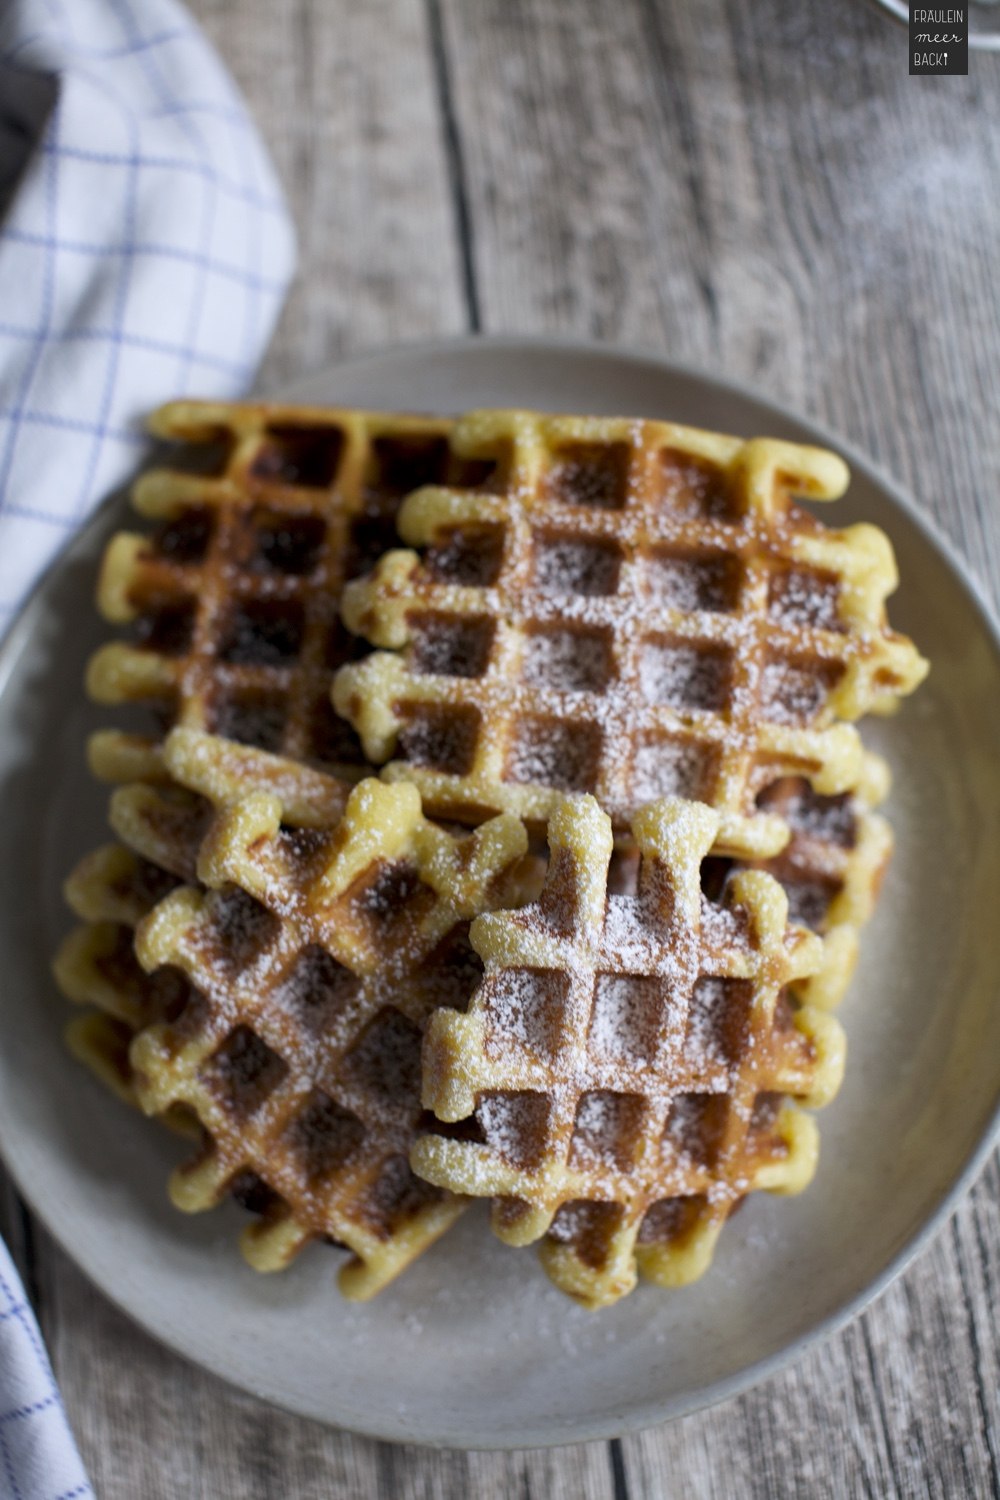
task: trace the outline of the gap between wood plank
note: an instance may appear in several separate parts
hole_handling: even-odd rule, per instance
[[[703,182],[703,174],[699,157],[700,145],[692,101],[687,88],[683,68],[672,65],[671,46],[665,32],[668,21],[660,12],[655,0],[643,0],[641,14],[652,63],[654,91],[668,129],[672,121],[676,125],[685,153],[684,181],[687,187],[695,229],[702,248],[701,265],[694,274],[713,332],[718,333],[719,313],[717,297],[709,269],[712,263],[713,233]]]
[[[481,311],[476,277],[473,234],[467,187],[465,162],[454,102],[440,0],[426,0],[432,59],[441,112],[448,172],[460,245],[463,291],[469,328],[473,332],[481,331]]]
[[[37,1259],[37,1242],[33,1218],[26,1204],[19,1193],[15,1193],[15,1201],[19,1217],[19,1225],[21,1240],[22,1273],[25,1289],[36,1316],[40,1321],[41,1307],[41,1295]]]
[[[7,1247],[23,1284],[26,1296],[36,1315],[40,1313],[41,1298],[38,1268],[38,1246],[35,1225],[27,1205],[9,1176],[3,1176],[0,1168],[0,1236],[6,1235]]]
[[[616,1438],[610,1440],[608,1444],[609,1459],[613,1488],[613,1500],[630,1500],[630,1494],[621,1439]]]

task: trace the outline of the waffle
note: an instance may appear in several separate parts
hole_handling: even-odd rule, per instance
[[[84,858],[65,885],[68,903],[84,921],[65,938],[53,962],[54,975],[64,996],[88,1009],[68,1022],[65,1036],[71,1051],[121,1100],[139,1107],[127,1051],[135,1032],[144,1026],[179,1013],[188,1000],[188,987],[167,970],[149,977],[140,967],[133,952],[134,926],[178,883],[169,874],[120,845],[108,845]]]
[[[788,986],[814,972],[823,958],[817,936],[786,925],[788,900],[766,872],[745,870],[730,881],[723,906],[710,904],[700,892],[701,864],[718,837],[719,814],[701,805],[668,798],[644,808],[632,825],[642,859],[637,896],[607,896],[607,876],[613,844],[611,820],[590,797],[565,800],[550,823],[551,871],[540,901],[517,912],[498,912],[473,922],[470,940],[485,962],[485,978],[464,1015],[438,1011],[429,1022],[424,1049],[424,1103],[446,1124],[416,1140],[410,1160],[422,1178],[453,1191],[494,1199],[493,1226],[499,1237],[517,1246],[541,1239],[543,1264],[558,1286],[589,1306],[604,1306],[632,1289],[638,1270],[660,1285],[681,1285],[703,1273],[727,1214],[754,1188],[794,1193],[812,1179],[818,1147],[814,1123],[787,1096],[813,1106],[824,1104],[839,1086],[844,1060],[843,1034],[832,1016],[790,1001]]]
[[[857,962],[861,932],[873,914],[894,841],[888,822],[874,810],[889,792],[889,767],[877,755],[865,753],[858,786],[849,793],[827,798],[814,792],[805,778],[785,778],[773,784],[760,799],[764,809],[780,815],[790,832],[789,841],[779,854],[767,860],[748,861],[709,856],[702,864],[702,890],[711,900],[721,902],[728,883],[743,869],[761,869],[773,875],[784,889],[789,905],[789,921],[814,931],[823,938],[823,958],[817,971],[789,986],[793,995],[805,1004],[831,1010],[841,1001]],[[619,895],[635,893],[639,859],[635,845],[618,841],[609,877],[609,888]]]
[[[420,484],[485,482],[489,463],[459,460],[450,452],[448,420],[302,407],[180,402],[162,407],[150,424],[157,437],[188,443],[188,468],[159,468],[142,476],[133,489],[133,506],[158,526],[150,536],[122,531],[107,546],[97,600],[107,621],[132,627],[132,639],[105,643],[90,662],[87,681],[90,695],[102,704],[141,704],[152,710],[161,730],[180,724],[258,746],[358,779],[365,765],[355,735],[330,707],[330,686],[334,670],[358,651],[339,622],[338,607],[343,580],[368,568],[394,536],[393,518],[403,495]],[[118,782],[162,775],[157,736],[114,730],[99,732],[91,746],[92,767],[102,779]]]
[[[170,764],[176,779],[156,790],[141,784],[117,789],[111,798],[110,821],[122,842],[96,850],[80,862],[64,886],[67,903],[83,922],[65,938],[54,960],[54,975],[65,997],[93,1008],[69,1022],[66,1039],[73,1053],[121,1099],[139,1106],[128,1051],[134,1032],[156,1021],[176,1018],[190,995],[177,973],[162,970],[148,976],[138,963],[133,950],[133,930],[157,903],[179,884],[196,881],[198,852],[214,807],[238,801],[250,786],[284,796],[299,821],[336,821],[343,811],[350,787],[327,777],[289,764],[277,756],[187,730],[178,730],[172,740]]]
[[[857,787],[839,797],[818,796],[804,778],[785,778],[768,789],[761,801],[766,810],[780,815],[791,831],[789,842],[776,857],[750,864],[710,860],[705,882],[718,900],[728,884],[743,868],[759,868],[772,874],[786,891],[790,920],[821,935],[824,955],[816,972],[790,986],[794,995],[806,1005],[830,1010],[841,1001],[857,962],[861,930],[872,917],[893,844],[891,829],[885,818],[873,810],[889,791],[889,769],[879,757],[866,753]]]
[[[134,949],[145,971],[180,973],[193,997],[177,1018],[155,1021],[137,1034],[129,1049],[136,1090],[144,1110],[157,1115],[181,1104],[202,1123],[204,1148],[172,1177],[171,1197],[184,1210],[208,1209],[248,1180],[266,1191],[252,1195],[263,1213],[243,1234],[243,1253],[258,1270],[280,1269],[312,1238],[330,1238],[354,1252],[338,1278],[346,1296],[372,1296],[452,1224],[463,1201],[414,1177],[406,1159],[420,1113],[420,1048],[424,1019],[437,1005],[464,1005],[481,972],[465,938],[469,919],[516,896],[515,880],[528,843],[523,824],[506,814],[459,839],[424,820],[416,788],[367,780],[353,789],[340,816],[343,786],[288,762],[269,790],[251,791],[235,801],[217,789],[211,739],[176,728],[164,743],[163,764],[176,781],[212,804],[198,859],[199,886],[181,885],[158,903],[137,929]],[[143,785],[118,792],[115,822],[121,831],[123,799],[136,823],[155,830],[170,824],[169,789]],[[326,812],[314,791],[329,781]]]
[[[927,671],[912,643],[886,626],[884,600],[898,581],[890,542],[871,525],[831,532],[791,502],[790,494],[833,500],[847,486],[847,467],[831,453],[765,440],[744,441],[665,424],[484,411],[462,419],[451,434],[454,449],[468,459],[495,463],[491,492],[458,486],[426,487],[408,497],[397,515],[400,534],[416,551],[395,550],[343,591],[344,623],[382,650],[338,670],[334,705],[358,730],[365,751],[390,780],[412,779],[430,813],[472,823],[503,809],[542,826],[563,793],[592,792],[622,831],[642,804],[668,794],[704,801],[720,813],[720,852],[759,859],[777,854],[789,836],[780,817],[755,806],[759,794],[782,777],[806,777],[818,795],[837,796],[857,785],[862,749],[850,719],[891,708]]]

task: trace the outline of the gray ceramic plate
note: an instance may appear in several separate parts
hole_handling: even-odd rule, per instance
[[[531,1252],[502,1247],[476,1210],[371,1306],[348,1306],[334,1291],[335,1253],[315,1246],[285,1275],[263,1278],[244,1266],[234,1243],[243,1215],[232,1205],[192,1220],[172,1210],[164,1180],[185,1147],[120,1107],[65,1054],[59,1035],[67,1013],[48,974],[48,959],[68,923],[59,884],[77,857],[103,837],[103,795],[85,775],[83,739],[105,717],[86,706],[80,686],[85,659],[104,634],[91,606],[96,560],[106,537],[126,516],[122,501],[111,502],[74,542],[36,592],[0,651],[0,784],[5,827],[0,850],[0,1148],[26,1197],[82,1269],[121,1307],[165,1343],[234,1383],[299,1413],[389,1439],[472,1447],[552,1445],[635,1430],[734,1394],[845,1321],[903,1268],[980,1166],[995,1131],[1000,1047],[998,912],[1000,908],[1000,649],[995,629],[956,562],[897,490],[860,455],[848,454],[855,475],[848,499],[829,511],[831,521],[873,520],[893,537],[904,580],[892,616],[934,663],[930,680],[894,720],[870,726],[870,740],[892,760],[897,854],[842,1015],[849,1037],[849,1071],[840,1097],[821,1115],[822,1155],[814,1185],[796,1200],[755,1195],[724,1233],[712,1271],[694,1287],[670,1294],[646,1285],[612,1310],[587,1314],[549,1287]],[[840,446],[828,435],[738,388],[652,358],[549,342],[465,342],[400,350],[347,364],[289,393],[308,400],[446,412],[482,403],[662,417],[749,435],[763,433]]]

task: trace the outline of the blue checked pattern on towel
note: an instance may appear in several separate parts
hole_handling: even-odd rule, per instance
[[[164,399],[184,394],[235,395],[248,388],[282,303],[295,259],[293,235],[273,170],[234,86],[203,35],[174,0],[6,0],[0,21],[0,187],[14,176],[32,127],[7,107],[41,72],[57,76],[58,90],[42,139],[32,152],[0,232],[0,632],[46,564],[97,502],[127,475],[142,451],[141,416]]]
[[[125,480],[143,454],[143,415],[165,399],[185,394],[232,397],[247,390],[268,340],[294,266],[294,237],[272,168],[237,91],[205,38],[175,0],[6,0],[0,7],[0,634],[46,565],[105,494]],[[92,1494],[68,1427],[39,1332],[9,1256],[0,1242],[0,1500],[71,1500]]]
[[[5,1246],[0,1240],[0,1497],[7,1500],[93,1500],[93,1493],[73,1441],[37,1325]]]

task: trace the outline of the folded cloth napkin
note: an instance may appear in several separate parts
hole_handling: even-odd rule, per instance
[[[93,1500],[93,1495],[67,1422],[37,1325],[5,1246],[0,1240],[0,1496],[7,1500]]]
[[[294,263],[294,237],[271,165],[235,88],[205,38],[175,0],[5,0],[0,17],[0,524],[0,633],[52,557],[104,495],[126,478],[142,453],[142,416],[163,400],[186,393],[230,397],[248,388],[279,311]],[[10,1259],[0,1243],[0,1500],[64,1500],[92,1494],[71,1438],[39,1333]]]
[[[42,569],[97,501],[129,473],[142,449],[141,416],[162,400],[183,394],[232,395],[248,388],[281,306],[293,266],[295,240],[273,171],[240,97],[208,42],[175,0],[6,0],[0,13],[0,196],[22,173],[0,233],[0,632]],[[55,80],[47,126],[39,140],[32,127],[46,100],[41,74]]]

